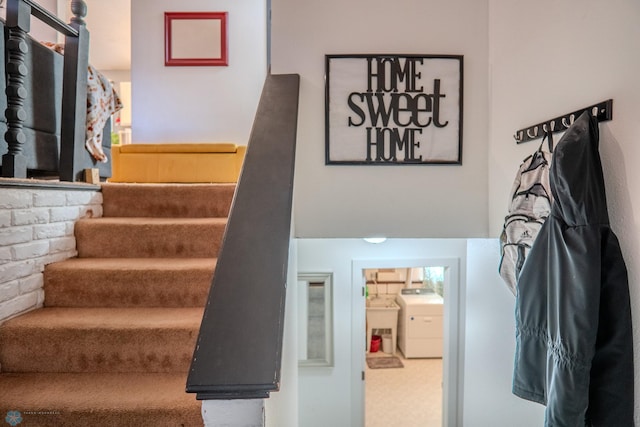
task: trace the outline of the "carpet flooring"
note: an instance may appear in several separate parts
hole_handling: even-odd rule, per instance
[[[200,403],[193,394],[185,393],[186,379],[234,190],[234,184],[136,184],[104,184],[103,189],[103,218],[86,218],[75,223],[75,235],[79,257],[46,266],[44,272],[45,306],[0,324],[0,420],[9,414],[22,418],[19,426],[202,426]]]

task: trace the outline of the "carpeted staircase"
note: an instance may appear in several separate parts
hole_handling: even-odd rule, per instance
[[[79,257],[47,266],[44,273],[45,307],[12,319],[0,325],[0,424],[9,411],[20,411],[21,426],[202,426],[200,404],[193,395],[184,393],[186,378],[235,186],[231,184],[164,185],[160,184],[104,184],[104,217],[77,221],[75,230]]]

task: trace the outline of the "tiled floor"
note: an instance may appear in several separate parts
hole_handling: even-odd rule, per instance
[[[378,369],[366,368],[365,409],[365,427],[442,427],[442,359],[404,359],[400,350],[396,354],[402,361],[404,368]],[[374,357],[383,357],[391,355],[381,352],[369,354]]]

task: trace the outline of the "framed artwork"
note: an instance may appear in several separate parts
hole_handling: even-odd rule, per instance
[[[227,12],[165,12],[165,66],[228,66],[227,26]]]
[[[329,165],[422,165],[437,164],[462,165],[463,85],[463,55],[374,55],[356,54],[352,55],[325,55],[325,163]]]

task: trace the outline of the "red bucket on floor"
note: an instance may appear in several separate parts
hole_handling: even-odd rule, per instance
[[[371,340],[370,347],[370,352],[378,352],[382,341],[382,337],[378,335],[373,335]]]

